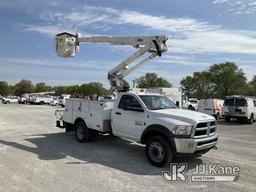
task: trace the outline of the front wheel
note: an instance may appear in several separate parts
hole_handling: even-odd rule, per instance
[[[146,156],[149,162],[153,165],[159,167],[161,167],[167,164],[168,163],[172,162],[174,155],[171,149],[171,147],[168,141],[168,140],[163,137],[159,136],[152,136],[154,137],[149,138],[146,144],[145,150]]]
[[[252,113],[249,119],[248,118],[248,123],[251,124],[253,124],[254,120],[254,115]]]

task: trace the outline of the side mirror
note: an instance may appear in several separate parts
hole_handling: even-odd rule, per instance
[[[143,108],[139,107],[137,107],[127,106],[126,109],[127,110],[139,112],[144,112]]]

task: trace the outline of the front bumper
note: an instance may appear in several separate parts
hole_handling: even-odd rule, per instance
[[[176,152],[179,153],[193,153],[210,149],[216,146],[218,138],[218,136],[217,134],[213,134],[215,135],[204,138],[197,139],[187,138],[174,138],[174,140],[176,148]]]

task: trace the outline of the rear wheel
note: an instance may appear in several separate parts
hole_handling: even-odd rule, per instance
[[[169,144],[168,140],[163,137],[159,136],[154,136],[150,138],[149,138],[146,144],[145,150],[146,156],[149,162],[153,165],[159,167],[161,167],[172,161],[174,156],[173,152],[172,152],[170,144]]]
[[[80,122],[76,123],[75,128],[75,133],[77,141],[81,143],[86,143],[92,141],[94,139],[94,135],[92,131],[92,130],[89,129],[83,121],[78,121]]]
[[[43,105],[44,103],[45,102],[41,101],[40,100],[39,105]]]
[[[248,123],[251,124],[253,124],[254,120],[254,115],[252,113],[249,119],[248,118]]]

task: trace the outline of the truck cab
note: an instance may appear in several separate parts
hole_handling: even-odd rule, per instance
[[[67,99],[67,104],[62,116],[57,121],[63,120],[63,127],[70,131],[75,131],[76,137],[79,142],[88,142],[93,140],[97,134],[104,133],[109,133],[121,138],[132,140],[145,145],[146,156],[150,163],[156,166],[162,166],[172,161],[175,154],[183,153],[188,154],[195,154],[193,153],[203,154],[216,146],[218,137],[216,131],[217,127],[215,118],[209,115],[187,110],[180,109],[169,99],[161,95],[153,94],[142,94],[130,92],[119,92],[116,101],[110,100],[92,101],[81,99]],[[56,123],[60,126],[60,121]]]

